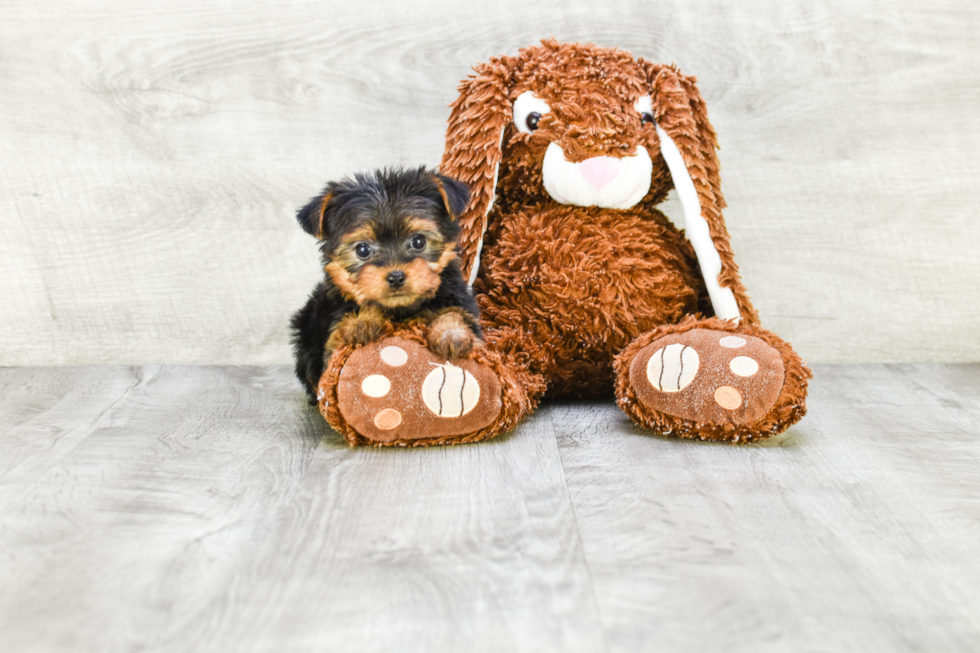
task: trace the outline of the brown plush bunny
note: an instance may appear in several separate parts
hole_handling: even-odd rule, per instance
[[[382,348],[407,344],[390,339],[333,358],[320,386],[321,407],[331,424],[354,442],[409,445],[470,441],[495,436],[533,409],[542,396],[616,396],[619,405],[636,423],[664,434],[744,443],[776,434],[803,417],[809,371],[789,345],[761,327],[738,273],[723,218],[716,138],[693,80],[673,67],[646,62],[620,50],[548,40],[513,57],[500,57],[475,67],[476,75],[464,81],[450,118],[441,172],[470,184],[472,200],[459,219],[464,232],[458,244],[464,275],[473,286],[482,314],[486,346],[474,351],[470,375],[454,372],[478,397],[443,416],[433,406],[466,388],[448,383],[452,366],[424,375],[435,364],[423,350],[409,356],[424,368],[407,376],[378,362]],[[404,377],[400,395],[368,405],[356,385],[377,374]],[[656,207],[674,187],[682,203],[685,223],[681,232]],[[386,431],[372,421],[381,410],[418,415]],[[431,379],[441,380],[440,395],[433,400]]]

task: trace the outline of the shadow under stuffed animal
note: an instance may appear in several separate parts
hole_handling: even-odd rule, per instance
[[[392,337],[364,346],[335,350],[319,385],[319,406],[327,421],[353,444],[413,446],[481,441],[510,429],[534,409],[543,396],[602,397],[614,394],[620,408],[638,425],[666,435],[744,443],[775,435],[803,417],[809,369],[787,343],[762,327],[738,273],[724,220],[716,137],[694,80],[671,66],[643,61],[622,50],[550,41],[475,66],[475,75],[462,82],[450,116],[441,172],[469,184],[472,199],[458,218],[463,231],[456,248],[481,310],[486,344],[455,364],[437,359],[426,347],[423,326],[399,325]],[[677,229],[656,207],[674,187],[683,208],[684,230]],[[365,393],[365,379],[379,376],[388,378],[390,391],[379,397]]]

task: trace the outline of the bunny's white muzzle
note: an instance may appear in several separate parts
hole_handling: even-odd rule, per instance
[[[645,147],[637,146],[636,154],[630,157],[618,158],[601,156],[574,163],[567,160],[562,149],[558,144],[551,142],[546,151],[542,167],[544,187],[550,196],[559,203],[587,207],[594,206],[621,210],[633,207],[648,193],[652,179],[652,161]]]

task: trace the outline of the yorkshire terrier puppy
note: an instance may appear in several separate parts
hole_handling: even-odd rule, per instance
[[[318,238],[326,276],[316,287],[304,307],[291,320],[296,361],[296,373],[314,402],[318,383],[333,350],[342,344],[361,345],[376,341],[392,331],[392,323],[415,318],[426,320],[428,345],[431,352],[450,360],[465,357],[481,335],[478,306],[462,277],[455,248],[460,231],[456,219],[470,201],[467,185],[421,167],[414,170],[383,170],[328,184],[321,195],[311,200],[296,216],[303,229]]]

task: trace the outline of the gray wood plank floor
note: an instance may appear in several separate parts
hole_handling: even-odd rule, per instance
[[[980,630],[980,365],[817,365],[809,416],[786,434],[759,446],[739,447],[672,440],[638,430],[609,402],[550,403],[508,436],[478,445],[418,450],[349,449],[307,405],[287,367],[0,368],[0,651],[976,651]]]

